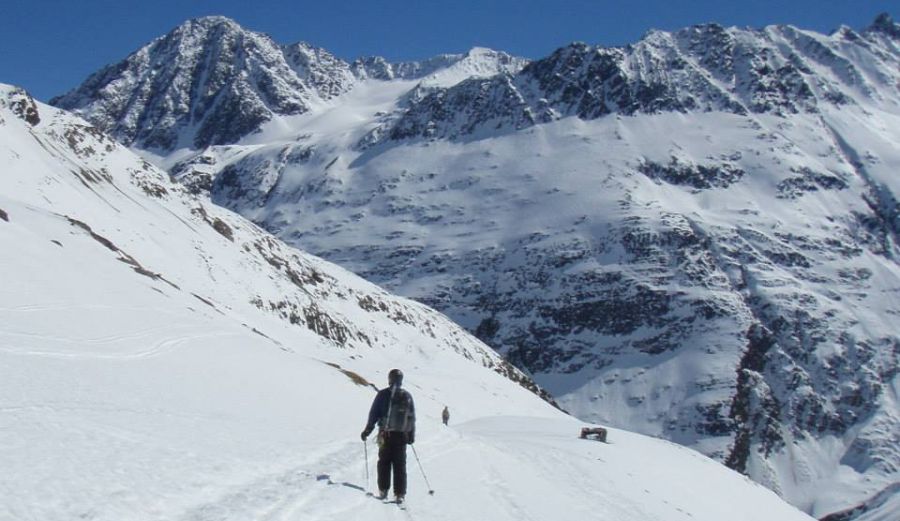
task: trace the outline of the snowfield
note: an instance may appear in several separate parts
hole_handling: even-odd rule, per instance
[[[340,520],[397,519],[396,506],[382,504],[365,493],[374,487],[375,444],[369,443],[370,482],[367,488],[363,447],[358,435],[374,390],[359,386],[314,358],[272,350],[240,329],[214,338],[200,334],[167,351],[122,350],[121,356],[58,355],[5,348],[22,345],[3,335],[3,460],[6,471],[0,485],[0,518],[14,520],[127,519],[245,520],[250,519]],[[502,385],[483,385],[447,377],[409,360],[407,381],[417,400],[420,418],[417,449],[435,495],[429,496],[413,455],[409,453],[409,513],[413,519],[454,520],[491,520],[611,518],[625,520],[680,519],[720,520],[809,519],[766,489],[692,451],[667,442],[613,429],[609,445],[575,438],[581,423],[551,411],[523,392],[508,403],[512,413],[531,406],[530,416],[502,416],[498,406],[485,406]],[[156,350],[146,333],[135,327],[130,346]],[[438,415],[445,398],[454,415],[450,428],[442,427]],[[383,367],[386,362],[369,356],[363,366]],[[383,377],[385,372],[375,368],[360,373]],[[160,338],[177,330],[160,327]],[[197,324],[198,332],[211,324]]]
[[[6,166],[0,180],[0,462],[0,517],[3,521],[136,520],[342,520],[417,519],[442,520],[604,519],[631,520],[810,520],[767,489],[688,448],[611,428],[608,444],[576,439],[581,424],[522,387],[529,382],[486,346],[431,309],[391,295],[337,267],[287,247],[242,218],[194,198],[159,171],[73,116],[37,103],[19,89],[4,86],[0,91],[0,158]],[[435,494],[430,496],[412,454],[409,459],[410,492],[408,510],[373,500],[375,445],[368,444],[368,458],[358,437],[375,391],[391,367],[402,367],[419,415],[416,449]],[[450,427],[441,426],[439,417],[444,404],[452,411]]]

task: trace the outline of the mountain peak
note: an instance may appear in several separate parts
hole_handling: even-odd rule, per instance
[[[314,89],[322,100],[329,100],[349,90],[354,84],[356,79],[348,63],[324,49],[303,41],[280,47],[288,64],[302,81]]]
[[[478,46],[474,46],[468,50],[465,54],[466,57],[489,56],[507,55],[507,53],[489,48],[485,47]]]
[[[871,31],[883,33],[893,38],[900,38],[900,24],[895,23],[890,14],[882,11],[868,28]]]
[[[237,22],[230,18],[220,15],[209,15],[190,19],[179,25],[176,29],[199,27],[207,28],[223,26],[240,30],[244,30]]]
[[[197,147],[231,143],[256,130],[275,115],[299,114],[307,111],[314,92],[286,62],[281,49],[266,35],[246,30],[231,19],[221,16],[209,16],[189,20],[135,52],[119,63],[108,67],[93,75],[75,90],[50,101],[55,105],[79,113],[126,144],[164,152],[184,147]]]
[[[211,38],[221,39],[228,35],[232,35],[249,32],[235,21],[227,17],[218,15],[210,15],[186,20],[158,39],[165,40],[189,38],[198,38],[202,39]]]

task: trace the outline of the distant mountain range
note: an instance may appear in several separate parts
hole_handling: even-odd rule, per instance
[[[80,115],[172,174],[190,190],[249,218],[293,245],[337,263],[384,287],[435,307],[489,344],[551,392],[563,407],[582,418],[636,430],[694,447],[774,490],[818,518],[851,508],[848,519],[874,519],[864,505],[882,505],[900,479],[900,337],[897,326],[900,309],[900,207],[900,27],[886,14],[859,32],[844,26],[828,36],[783,25],[753,31],[708,24],[671,32],[652,31],[635,44],[611,49],[575,43],[533,62],[483,48],[408,64],[367,57],[350,64],[305,43],[282,46],[221,16],[192,20],[87,79],[83,85],[51,102]]]
[[[168,152],[184,146],[195,148],[233,143],[278,116],[302,114],[350,90],[362,79],[420,79],[439,71],[457,67],[465,77],[477,74],[492,75],[502,71],[517,71],[525,61],[502,53],[476,50],[470,55],[443,55],[424,62],[390,63],[379,57],[361,59],[349,64],[321,49],[302,42],[282,47],[265,35],[245,30],[233,21],[223,17],[207,17],[189,21],[132,54],[124,61],[97,72],[75,91],[54,99],[51,103],[87,115],[124,143],[144,149]]]

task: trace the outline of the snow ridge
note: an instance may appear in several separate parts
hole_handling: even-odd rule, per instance
[[[349,91],[362,79],[426,79],[431,84],[445,86],[471,75],[487,76],[501,71],[515,71],[524,66],[524,60],[486,49],[475,49],[463,55],[443,55],[421,62],[390,63],[380,58],[361,59],[351,65],[326,51],[303,42],[281,47],[266,35],[244,29],[232,20],[218,15],[188,21],[133,53],[123,61],[100,70],[71,92],[52,99],[51,104],[75,112],[127,145],[162,154],[184,147],[200,149],[213,145],[231,144],[260,129],[262,125],[278,117],[302,114]]]
[[[358,77],[382,80],[423,80],[429,86],[449,86],[471,77],[488,77],[503,73],[516,73],[527,64],[528,60],[512,56],[504,52],[480,47],[476,47],[463,54],[445,54],[421,61],[391,63],[380,57],[369,57],[357,59],[352,66]]]
[[[837,106],[854,103],[860,98],[876,102],[895,112],[900,106],[896,89],[900,59],[896,34],[898,26],[884,15],[861,34],[846,28],[828,37],[786,26],[771,26],[759,31],[724,27],[714,24],[694,26],[674,33],[651,31],[641,41],[623,48],[600,48],[576,42],[526,66],[518,74],[473,80],[437,91],[413,104],[383,135],[394,141],[417,137],[432,139],[471,139],[505,130],[514,131],[572,115],[588,120],[614,114],[723,111],[741,115],[752,113],[790,114],[816,112],[821,104]]]

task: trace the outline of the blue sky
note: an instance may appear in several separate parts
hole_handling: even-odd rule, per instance
[[[42,101],[73,88],[101,66],[118,61],[137,48],[189,18],[214,14],[229,16],[248,29],[268,33],[281,44],[303,40],[322,47],[347,60],[364,55],[380,55],[392,59],[419,59],[445,52],[462,52],[474,46],[490,47],[530,58],[544,57],[558,47],[577,40],[593,44],[620,45],[634,41],[650,28],[669,30],[711,21],[727,25],[759,27],[780,22],[827,33],[842,23],[858,29],[867,26],[879,12],[889,12],[896,20],[900,14],[900,0],[708,0],[684,1],[662,0],[441,0],[315,0],[143,0],[0,0],[0,82],[21,85]]]

